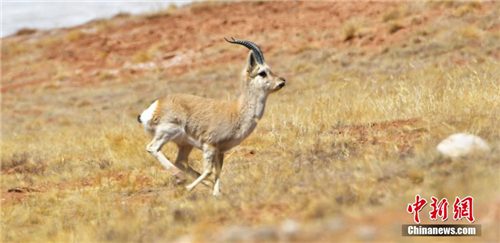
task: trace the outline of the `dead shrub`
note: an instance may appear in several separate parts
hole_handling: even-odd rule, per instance
[[[23,173],[31,174],[35,174],[37,175],[42,174],[46,171],[47,167],[47,162],[40,158],[32,158],[28,153],[24,152],[25,153],[17,153],[13,154],[10,160],[6,161],[2,161],[2,171],[6,171],[8,173],[16,173],[25,174]]]

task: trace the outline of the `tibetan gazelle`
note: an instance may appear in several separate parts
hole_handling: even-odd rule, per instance
[[[263,53],[257,45],[249,41],[242,41],[232,38],[232,40],[224,39],[230,43],[242,45],[249,49],[246,66],[242,73],[242,88],[240,97],[233,101],[214,100],[196,96],[181,94],[169,95],[156,101],[138,117],[138,120],[154,138],[147,146],[147,151],[153,155],[164,167],[175,175],[182,171],[196,180],[185,188],[189,191],[193,189],[201,182],[206,185],[213,188],[213,195],[217,197],[220,193],[220,176],[225,152],[241,143],[252,132],[263,115],[268,95],[279,90],[285,86],[285,79],[274,74],[264,60]],[[194,146],[203,151],[203,174],[199,173],[189,166],[188,157]],[[176,143],[179,150],[177,158],[173,164],[161,153],[160,148],[169,141]],[[214,171],[215,183],[207,178]]]

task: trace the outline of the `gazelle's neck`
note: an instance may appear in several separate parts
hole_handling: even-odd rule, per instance
[[[268,95],[265,91],[256,90],[248,89],[243,89],[243,90],[238,100],[238,106],[240,118],[240,125],[243,130],[250,130],[254,128],[256,122],[261,119],[264,113],[266,103]]]

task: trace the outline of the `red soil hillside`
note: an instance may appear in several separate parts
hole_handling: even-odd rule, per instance
[[[279,50],[292,54],[309,47],[338,49],[363,46],[378,51],[386,46],[408,43],[411,35],[444,18],[452,18],[458,9],[453,6],[430,6],[413,5],[403,2],[356,2],[247,2],[225,3],[200,3],[178,9],[172,9],[144,16],[117,15],[114,19],[94,21],[78,27],[8,37],[3,39],[2,48],[2,93],[28,85],[38,85],[45,82],[59,80],[65,85],[77,85],[98,82],[110,70],[111,75],[119,73],[124,77],[131,75],[149,66],[134,64],[153,62],[163,71],[178,73],[188,68],[235,60],[241,54],[234,49],[226,49],[222,37],[233,37],[252,40],[257,43],[264,43],[263,48],[266,53]],[[471,7],[476,15],[486,14],[497,2],[478,4]],[[360,26],[355,26],[351,37],[347,36],[349,20]],[[59,75],[56,66],[69,71]],[[499,26],[488,26],[488,31],[498,30]],[[18,58],[26,53],[32,54],[31,58]],[[198,58],[200,53],[209,53],[203,58]],[[498,52],[492,54],[498,56]]]

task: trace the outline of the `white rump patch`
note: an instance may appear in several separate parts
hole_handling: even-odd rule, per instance
[[[142,112],[140,116],[141,123],[142,123],[146,131],[147,131],[151,128],[149,128],[149,123],[150,121],[153,117],[153,115],[156,110],[158,104],[158,100],[156,100],[150,107]]]
[[[443,155],[448,157],[455,158],[465,156],[472,154],[478,154],[476,153],[483,154],[489,152],[490,148],[488,144],[481,138],[474,135],[463,133],[458,133],[460,134],[455,134],[448,137],[438,144],[437,149]]]

